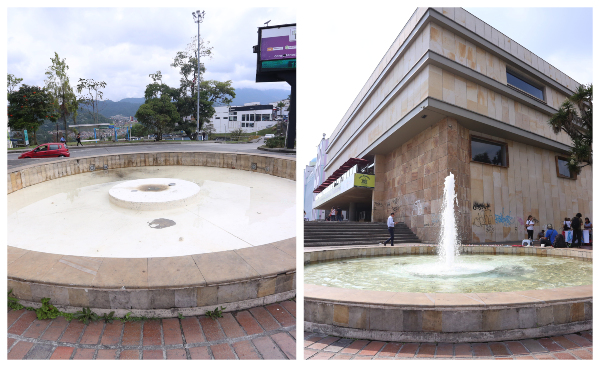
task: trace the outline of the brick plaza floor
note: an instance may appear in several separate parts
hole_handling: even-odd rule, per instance
[[[533,359],[592,359],[592,331],[545,338],[499,342],[471,343],[402,343],[347,339],[306,332],[304,343],[304,358],[312,360],[367,360],[374,359],[378,360],[393,359]]]
[[[165,319],[123,323],[118,321],[112,323],[98,322],[91,322],[87,325],[75,320],[68,322],[62,317],[51,320],[37,320],[34,312],[23,310],[8,312],[8,359],[296,359],[296,304],[293,300],[235,312],[223,313],[223,318],[213,320],[205,316]]]

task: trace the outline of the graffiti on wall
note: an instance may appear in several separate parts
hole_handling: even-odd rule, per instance
[[[476,202],[474,202],[473,205],[473,210],[483,210],[491,208],[489,203],[485,204],[480,203]]]
[[[472,224],[477,227],[483,227],[487,233],[494,233],[495,216],[491,213],[490,204],[488,203],[482,203],[474,202],[472,207],[475,212],[473,216]]]
[[[515,222],[515,218],[509,214],[511,214],[510,210],[508,215],[503,214],[505,210],[506,209],[502,208],[502,213],[500,214],[496,214],[495,217],[495,222],[498,224],[502,224],[503,227],[511,227],[513,226]]]

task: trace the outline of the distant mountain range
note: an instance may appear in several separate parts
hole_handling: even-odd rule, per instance
[[[250,88],[240,88],[235,90],[236,95],[231,104],[233,106],[242,106],[246,103],[255,102],[266,104],[279,101],[288,98],[290,91],[277,89],[261,90]],[[145,98],[125,98],[117,102],[109,100],[103,101],[100,104],[99,109],[101,114],[107,117],[119,115],[126,116],[134,116],[140,106],[145,102]]]

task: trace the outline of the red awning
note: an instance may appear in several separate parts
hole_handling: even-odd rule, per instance
[[[319,193],[321,192],[354,166],[357,164],[365,164],[369,162],[365,159],[355,158],[351,158],[343,164],[335,171],[318,187],[312,193]]]

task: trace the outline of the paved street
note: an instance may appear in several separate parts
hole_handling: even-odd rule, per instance
[[[205,316],[166,319],[124,323],[117,321],[112,323],[92,322],[87,326],[76,320],[69,322],[62,317],[51,320],[37,320],[34,312],[22,310],[8,312],[8,359],[224,359],[296,359],[296,304],[293,300],[283,302],[236,312],[226,313],[215,321]]]
[[[404,343],[349,339],[328,336],[321,334],[306,332],[304,339],[304,358],[312,360],[352,360],[433,359],[523,359],[527,360],[544,359],[592,359],[592,330],[586,332],[557,336],[551,338],[529,339],[501,342],[469,343]]]
[[[78,158],[103,154],[111,154],[141,152],[162,151],[186,152],[203,151],[228,152],[251,153],[278,156],[294,156],[294,154],[263,151],[256,148],[265,144],[261,141],[254,143],[242,143],[238,144],[206,142],[186,142],[168,141],[157,143],[152,142],[146,143],[133,143],[126,145],[118,145],[95,147],[68,147],[71,154],[71,158]],[[56,161],[64,158],[23,159],[17,158],[24,151],[10,152],[7,155],[7,169],[30,164],[33,162],[42,160],[46,162]]]

